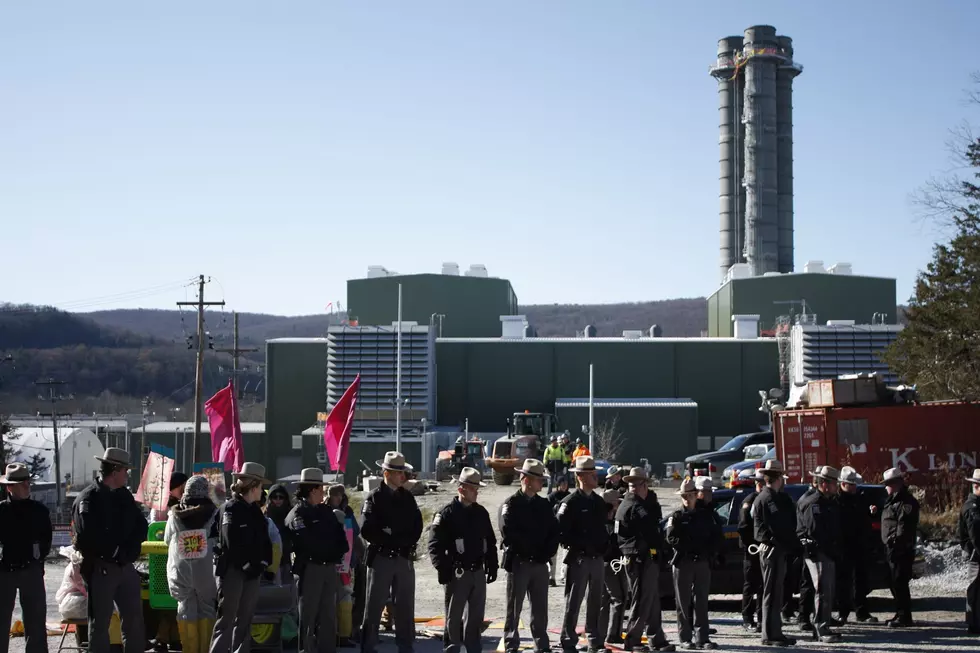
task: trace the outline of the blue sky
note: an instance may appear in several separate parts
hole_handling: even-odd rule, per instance
[[[765,22],[794,38],[797,60],[806,68],[795,84],[796,263],[851,261],[856,273],[897,277],[900,302],[910,294],[917,269],[927,263],[937,231],[917,220],[909,193],[950,166],[944,144],[950,128],[971,115],[962,95],[980,61],[976,40],[980,2],[888,2],[418,1],[388,2],[7,2],[0,6],[0,216],[4,258],[0,300],[58,304],[71,308],[170,307],[186,293],[168,285],[203,272],[220,282],[207,292],[240,310],[293,314],[322,312],[328,301],[344,300],[345,282],[376,263],[401,272],[437,272],[442,261],[485,264],[492,275],[510,278],[522,303],[637,301],[709,294],[718,283],[718,150],[716,82],[707,74],[719,38]]]

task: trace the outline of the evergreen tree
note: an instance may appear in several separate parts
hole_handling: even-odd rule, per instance
[[[980,138],[975,138],[965,146],[965,156],[973,177],[959,181],[953,187],[954,199],[947,204],[953,232],[950,242],[935,245],[932,260],[918,276],[913,296],[907,309],[908,324],[884,356],[887,363],[907,382],[916,384],[923,398],[980,400],[980,184]]]
[[[29,472],[34,479],[38,478],[44,475],[50,467],[45,458],[40,452],[36,452],[26,462]]]
[[[21,451],[15,447],[18,436],[4,415],[0,415],[0,434],[3,444],[0,453],[0,474],[5,469],[7,462],[12,462],[18,458]]]

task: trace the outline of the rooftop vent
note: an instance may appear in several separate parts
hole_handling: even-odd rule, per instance
[[[597,328],[593,325],[587,325],[583,331],[583,337],[588,338],[593,338],[597,336]]]
[[[452,262],[444,262],[442,265],[442,275],[459,276],[459,264]]]
[[[831,274],[842,275],[852,275],[852,267],[851,263],[845,262],[838,262],[828,268],[827,272]]]
[[[502,326],[501,338],[512,338],[520,339],[528,337],[529,325],[525,315],[501,315],[500,319]]]
[[[488,277],[488,274],[486,266],[482,264],[471,264],[470,268],[466,271],[465,276],[471,277],[486,278]]]
[[[391,276],[392,273],[387,270],[384,266],[377,265],[373,265],[368,267],[367,278],[375,278]]]
[[[760,315],[757,314],[753,315],[733,315],[731,318],[734,324],[734,339],[755,339],[759,337],[759,325]]]
[[[635,339],[643,337],[644,333],[642,330],[624,330],[622,336],[623,338],[628,339]]]
[[[807,262],[804,266],[804,273],[825,273],[824,265],[822,260],[812,260]]]

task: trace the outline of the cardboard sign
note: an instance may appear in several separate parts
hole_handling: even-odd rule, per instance
[[[164,453],[173,451],[153,444],[146,461],[139,487],[135,495],[135,500],[153,510],[166,510],[170,492],[169,485],[175,462],[172,456],[168,457]]]
[[[208,551],[207,534],[204,529],[185,530],[177,534],[177,550],[178,556],[182,559],[189,560],[200,559],[206,556]]]
[[[203,476],[208,479],[210,486],[210,496],[213,503],[219,507],[226,501],[225,468],[223,463],[208,462],[194,464],[194,475],[198,475]]]

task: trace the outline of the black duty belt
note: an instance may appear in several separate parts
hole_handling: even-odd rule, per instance
[[[375,545],[371,545],[370,549],[374,551],[378,555],[393,559],[400,557],[409,558],[411,553],[403,549],[398,549]]]
[[[474,572],[483,570],[484,566],[482,561],[466,563],[458,561],[454,561],[453,566],[455,575],[457,578],[467,571]]]

